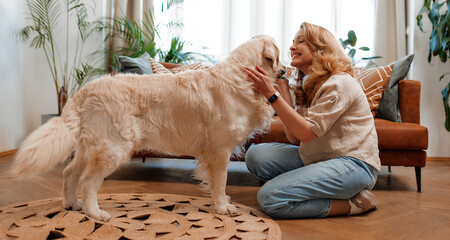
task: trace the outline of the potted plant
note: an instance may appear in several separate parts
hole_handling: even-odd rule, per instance
[[[442,63],[446,63],[447,59],[450,58],[450,0],[443,1],[435,0],[425,0],[423,5],[419,13],[416,18],[417,24],[422,32],[424,32],[422,20],[425,13],[432,25],[432,30],[429,39],[429,49],[428,62],[431,63],[432,58],[435,56],[439,56],[439,58]],[[445,128],[450,132],[450,108],[449,104],[450,86],[450,80],[445,88],[441,91],[445,112]],[[440,75],[439,81],[442,81],[447,74],[450,74],[450,72]]]
[[[109,71],[119,71],[118,56],[126,56],[134,58],[138,57],[147,52],[153,58],[163,62],[179,64],[186,63],[194,60],[196,55],[201,56],[213,63],[215,61],[208,56],[194,52],[185,51],[184,47],[189,43],[176,36],[172,37],[168,50],[164,50],[161,46],[157,46],[156,40],[159,36],[158,28],[163,27],[169,28],[169,33],[177,28],[182,28],[182,23],[176,22],[170,22],[166,24],[155,24],[153,14],[151,8],[144,13],[144,17],[142,21],[136,21],[135,19],[124,17],[126,16],[105,19],[97,22],[97,29],[101,29],[107,33],[104,39],[105,42],[112,40],[120,42],[119,46],[114,49],[105,49],[104,53],[111,58],[111,62]],[[163,12],[173,8],[180,8],[184,0],[170,0],[165,3],[163,2],[161,8]]]
[[[342,38],[339,39],[342,45],[347,52],[348,50],[347,55],[351,58],[353,66],[354,65],[356,65],[361,60],[357,61],[355,59],[355,55],[357,50],[355,47],[357,42],[357,38],[355,33],[354,30],[350,30],[347,34],[347,39],[343,40]],[[370,57],[366,57],[360,59],[362,60],[369,60],[373,59],[382,58],[379,56],[374,56]],[[363,46],[364,47],[359,47],[358,49],[363,51],[367,51],[371,50],[367,47]]]
[[[94,25],[88,21],[88,7],[84,4],[82,0],[26,0],[26,6],[28,11],[27,15],[31,21],[31,25],[25,27],[19,31],[18,36],[24,41],[31,39],[30,46],[43,51],[48,65],[56,91],[58,108],[58,115],[60,115],[64,106],[69,98],[91,77],[102,72],[102,70],[94,67],[88,61],[82,62],[84,45],[88,38],[95,32]],[[71,28],[72,21],[76,21],[77,30],[76,45],[69,44],[69,32],[74,32]],[[57,35],[62,33],[65,38],[65,42],[56,42]],[[62,22],[65,30],[63,32],[59,27]],[[63,57],[59,58],[60,53],[63,53]],[[69,56],[75,56],[70,60]]]

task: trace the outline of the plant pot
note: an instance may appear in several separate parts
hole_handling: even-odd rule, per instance
[[[55,117],[57,117],[60,115],[56,114],[42,114],[41,117],[41,122],[42,126],[44,124],[49,120]]]

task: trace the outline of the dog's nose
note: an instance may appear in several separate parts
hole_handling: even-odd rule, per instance
[[[280,70],[277,70],[276,75],[277,78],[280,78],[287,72],[282,69],[278,69]]]

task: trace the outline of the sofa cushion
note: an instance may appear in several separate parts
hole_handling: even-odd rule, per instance
[[[175,74],[177,73],[194,70],[199,70],[208,69],[200,62],[195,62],[197,63],[187,64],[189,65],[184,65],[170,69],[171,72]]]
[[[161,63],[157,61],[150,57],[149,60],[150,63],[154,74],[174,74],[186,71],[208,69],[200,62],[198,62],[190,64],[181,65],[175,64],[171,64],[167,65],[167,63]]]
[[[153,73],[156,74],[172,74],[172,72],[168,69],[162,65],[162,64],[150,57],[149,58],[149,59]]]
[[[147,74],[152,74],[152,68],[149,59],[150,55],[147,53],[145,53],[140,56],[135,58],[134,58],[126,56],[118,56],[119,70],[121,72],[126,73]]]
[[[392,149],[415,150],[424,150],[428,148],[428,133],[427,128],[418,124],[412,123],[399,123],[377,118],[375,118],[375,125],[378,136],[378,144],[379,149]]]
[[[392,72],[389,82],[385,90],[375,117],[397,122],[401,122],[402,120],[399,108],[399,102],[398,85],[399,81],[405,78],[409,71],[412,62],[414,58],[414,54],[411,54],[400,59],[394,62],[394,66]]]

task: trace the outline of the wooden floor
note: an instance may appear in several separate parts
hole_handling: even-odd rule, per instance
[[[349,216],[320,219],[276,220],[282,231],[283,240],[314,239],[409,239],[450,239],[450,161],[429,161],[422,171],[422,193],[416,193],[414,168],[392,167],[392,172],[388,173],[385,166],[379,176],[374,192],[379,202],[379,206],[376,211],[360,216]],[[130,163],[126,164],[106,179],[98,193],[157,193],[180,194],[196,196],[202,196],[202,192],[198,188],[196,182],[190,177],[196,164],[191,160],[155,159],[142,163],[140,159],[133,159]],[[0,157],[0,207],[21,202],[49,198],[60,197],[62,184],[62,166],[45,175],[27,181],[14,181],[5,176],[11,157]],[[246,169],[244,163],[232,162],[229,168],[229,177],[227,192],[235,202],[259,209],[256,199],[256,194],[259,188],[258,182]]]

